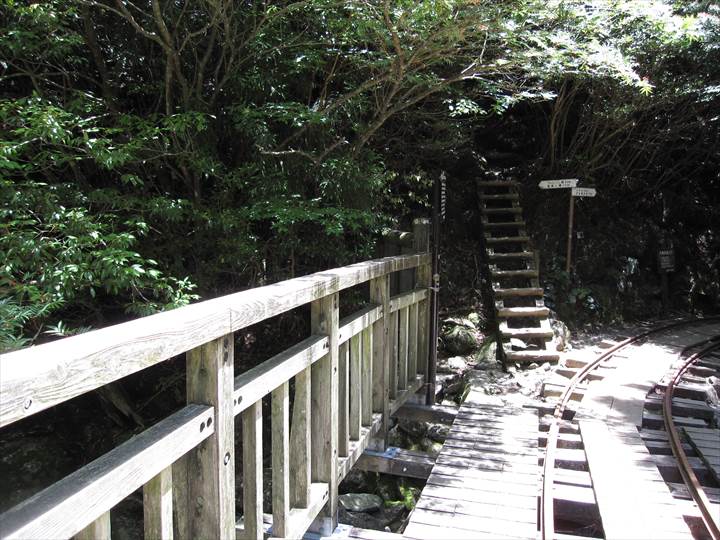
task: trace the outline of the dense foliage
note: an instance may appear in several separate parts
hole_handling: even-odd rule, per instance
[[[129,315],[171,308],[205,297],[369,256],[377,230],[426,205],[428,183],[441,168],[456,166],[460,155],[475,152],[478,160],[503,137],[494,127],[525,125],[512,144],[523,149],[534,175],[573,173],[603,188],[608,207],[617,202],[619,215],[634,211],[625,198],[666,200],[665,215],[656,221],[681,237],[693,236],[690,294],[718,295],[718,231],[708,226],[719,210],[705,196],[709,187],[718,192],[718,8],[711,2],[680,0],[504,0],[311,0],[266,2],[135,0],[50,0],[38,3],[4,0],[0,4],[0,228],[0,350],[113,322]],[[626,261],[639,246],[625,245],[622,250],[610,249],[603,258]],[[702,214],[687,209],[698,204]]]

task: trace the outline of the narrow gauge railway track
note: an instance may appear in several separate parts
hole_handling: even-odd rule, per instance
[[[561,425],[569,403],[576,394],[577,387],[591,376],[596,369],[628,347],[644,340],[681,327],[689,327],[717,322],[720,317],[713,318],[679,321],[645,331],[616,344],[582,367],[570,380],[558,399],[549,425],[543,465],[539,512],[540,524],[540,539],[545,540],[555,538],[555,510],[553,496],[556,456]],[[717,525],[708,501],[687,460],[681,457],[685,454],[674,424],[672,415],[673,389],[682,375],[692,363],[710,352],[715,351],[720,344],[720,331],[717,335],[706,337],[698,342],[684,346],[677,358],[681,358],[690,349],[704,347],[701,351],[694,354],[681,365],[667,386],[664,400],[665,412],[664,416],[673,453],[678,461],[678,467],[687,471],[681,474],[686,481],[688,491],[697,505],[709,534],[713,540],[720,540],[720,536],[717,532]],[[673,433],[675,442],[677,446],[673,444]]]

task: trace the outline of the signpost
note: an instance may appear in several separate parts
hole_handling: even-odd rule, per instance
[[[570,197],[569,214],[568,222],[567,243],[566,272],[570,273],[571,263],[572,243],[575,197],[596,197],[596,188],[591,188],[577,187],[579,179],[559,179],[557,180],[550,180],[542,181],[538,184],[541,189],[571,189]]]
[[[557,180],[553,180],[541,181],[538,186],[542,189],[550,189],[571,188],[575,188],[578,182],[578,179],[561,179]]]

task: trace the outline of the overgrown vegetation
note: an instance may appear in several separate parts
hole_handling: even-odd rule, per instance
[[[664,233],[686,242],[679,258],[689,271],[676,289],[691,306],[720,296],[719,224],[719,11],[714,2],[681,0],[510,0],[499,2],[468,0],[318,0],[263,2],[134,0],[50,0],[38,3],[3,0],[0,6],[0,213],[0,349],[10,349],[223,293],[370,256],[377,231],[425,208],[429,183],[442,167],[455,171],[455,182],[473,183],[461,157],[472,155],[475,168],[499,149],[516,153],[529,183],[551,174],[573,174],[600,188],[602,202],[586,215],[597,235],[589,235],[572,288],[587,289],[609,316],[619,311],[614,288],[601,303],[597,291],[615,287],[630,258],[638,260],[640,275],[650,274],[652,236]],[[538,205],[536,222],[562,213],[546,202]],[[612,244],[618,232],[644,226]]]

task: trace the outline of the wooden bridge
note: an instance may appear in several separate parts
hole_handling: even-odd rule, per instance
[[[381,258],[249,290],[4,355],[0,360],[0,428],[185,353],[186,357],[187,406],[0,516],[0,538],[53,538],[110,539],[110,511],[123,499],[142,487],[145,538],[262,539],[268,532],[274,537],[301,537],[308,529],[329,535],[337,525],[338,485],[366,448],[384,449],[390,415],[427,383],[429,348],[429,290],[431,282],[428,220],[416,220],[411,243],[402,254]],[[234,367],[234,332],[307,304],[311,304],[311,336],[253,368],[236,375]],[[271,422],[272,449],[272,530],[263,520],[263,466],[262,421]],[[352,315],[339,319],[339,304],[343,292],[362,283],[369,287],[369,305]],[[242,516],[235,516],[235,466],[243,467]],[[236,460],[235,416],[242,417],[242,450]],[[391,282],[400,274],[407,289],[391,296]],[[262,399],[271,394],[271,418],[263,418]]]

